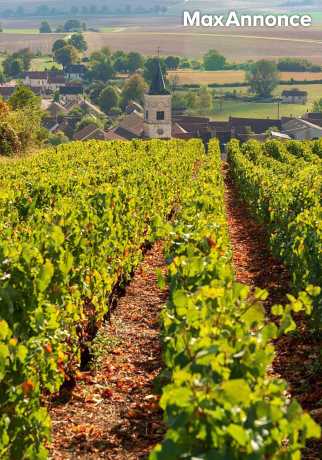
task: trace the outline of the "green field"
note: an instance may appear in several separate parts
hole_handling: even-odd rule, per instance
[[[39,30],[40,29],[29,28],[31,29],[27,28],[23,29],[24,28],[7,28],[9,29],[4,28],[3,31],[3,33],[17,34],[30,34],[35,35],[40,33]]]
[[[105,32],[103,33],[109,32],[113,32],[117,30],[116,28],[110,27],[100,27],[99,30],[101,32]]]
[[[54,67],[62,68],[62,66],[53,61],[53,59],[49,56],[44,56],[42,57],[36,58],[32,60],[31,66],[31,70],[38,71],[49,69],[54,65],[56,66]]]
[[[37,71],[39,71],[49,69],[54,65],[56,67],[61,69],[63,67],[59,64],[55,63],[51,57],[49,56],[43,56],[41,57],[37,57],[32,60],[30,70]],[[0,68],[2,67],[2,63],[3,61],[6,57],[5,55],[0,55]]]
[[[278,114],[278,107],[277,103],[247,102],[236,100],[223,100],[221,104],[218,100],[215,100],[214,109],[212,113],[210,114],[212,118],[219,120],[225,120],[229,118],[229,116],[242,117],[267,118],[277,118]],[[280,116],[301,116],[307,111],[312,109],[313,102],[317,99],[322,97],[322,84],[317,84],[315,85],[296,85],[297,88],[308,91],[309,95],[308,102],[306,105],[298,104],[280,104]],[[290,87],[286,85],[280,85],[275,91],[275,95],[280,95],[282,91]],[[244,94],[247,92],[247,88],[229,88],[229,91],[236,89],[238,94]],[[220,94],[222,90],[218,90],[216,94]]]

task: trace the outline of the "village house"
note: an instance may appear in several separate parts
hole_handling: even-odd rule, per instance
[[[66,85],[66,80],[64,75],[62,74],[52,74],[54,75],[49,74],[47,82],[47,89],[48,89],[54,92],[58,90]]]
[[[283,103],[294,104],[306,104],[308,99],[308,92],[297,89],[292,89],[288,90],[284,90],[282,93],[282,101]]]
[[[81,64],[71,64],[65,68],[65,75],[67,79],[72,80],[82,80],[84,77],[87,69],[85,65]]]
[[[73,140],[81,141],[90,140],[106,140],[107,138],[105,131],[103,129],[99,128],[94,124],[89,124],[81,129],[73,136]]]
[[[283,123],[282,128],[282,132],[288,135],[293,139],[298,140],[311,140],[318,139],[322,137],[322,127],[315,124],[305,119],[299,118],[290,119]]]
[[[47,88],[48,76],[48,72],[46,71],[29,71],[24,73],[23,78],[23,83],[24,85],[32,88],[37,87],[43,88],[44,92]]]

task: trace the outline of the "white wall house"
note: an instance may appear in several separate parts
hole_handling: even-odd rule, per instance
[[[293,89],[289,90],[284,90],[282,93],[282,103],[299,104],[306,104],[308,99],[308,95],[307,91],[302,91],[298,89]]]

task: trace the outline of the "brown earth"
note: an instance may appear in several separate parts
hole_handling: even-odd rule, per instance
[[[50,449],[51,458],[58,460],[86,459],[129,460],[143,459],[162,438],[164,433],[162,418],[154,388],[154,379],[159,375],[162,365],[159,332],[159,314],[168,294],[157,287],[156,270],[165,268],[162,243],[158,242],[146,255],[126,290],[124,297],[121,297],[109,323],[103,327],[96,340],[95,365],[91,371],[79,373],[76,387],[72,391],[68,402],[58,401],[52,403],[49,411],[53,425],[53,439]]]
[[[291,291],[290,284],[290,277],[288,272],[281,262],[272,257],[267,244],[268,238],[263,227],[257,224],[251,215],[246,205],[239,198],[238,191],[229,174],[228,164],[224,168],[226,189],[225,198],[228,226],[233,249],[233,262],[237,280],[250,286],[268,289],[269,295],[265,306],[270,317],[270,307],[277,303],[285,304],[287,301],[286,294]],[[308,411],[318,424],[322,422],[322,377],[318,367],[320,352],[322,345],[318,338],[311,333],[307,320],[303,318],[297,318],[298,333],[280,337],[275,344],[276,353],[272,372],[287,380],[289,394],[300,402],[303,408]],[[310,441],[302,455],[302,460],[319,460],[322,445],[321,441]]]

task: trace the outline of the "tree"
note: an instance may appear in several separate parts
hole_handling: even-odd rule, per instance
[[[19,153],[21,149],[21,144],[18,135],[14,129],[10,124],[5,121],[0,121],[0,155],[10,156],[14,154]]]
[[[77,32],[82,30],[82,25],[80,21],[75,19],[71,19],[66,21],[63,27],[65,32]]]
[[[188,109],[194,110],[196,108],[197,104],[197,100],[198,100],[197,96],[195,92],[189,91],[185,96],[185,101],[186,99]]]
[[[29,108],[35,108],[40,109],[40,98],[34,94],[34,92],[28,87],[20,85],[15,90],[9,99],[9,103],[10,107],[14,110]]]
[[[104,89],[105,85],[102,81],[94,81],[88,88],[87,93],[88,93],[91,100],[94,104],[97,104],[98,102],[99,96],[103,89]]]
[[[261,60],[252,65],[249,70],[247,74],[246,78],[250,86],[251,92],[261,97],[269,97],[274,89],[278,85],[279,79],[279,75],[275,61]]]
[[[82,33],[75,33],[77,34],[73,34],[70,38],[69,43],[71,45],[79,51],[81,52],[85,52],[88,48],[87,43]]]
[[[132,100],[142,104],[146,88],[146,84],[142,76],[136,74],[132,76],[125,82],[122,93],[122,107],[126,107],[127,103]]]
[[[29,70],[31,62],[33,56],[29,49],[25,48],[14,53],[10,55],[4,60],[2,65],[5,75],[15,78],[19,77],[25,71]]]
[[[209,70],[210,71],[223,69],[226,61],[226,58],[215,50],[211,49],[205,54],[203,58],[204,66],[205,70]]]
[[[56,40],[53,44],[52,49],[52,53],[54,53],[59,49],[64,48],[67,44],[67,42],[66,41],[62,39],[60,39]]]
[[[118,106],[118,96],[113,86],[106,86],[100,94],[98,104],[99,102],[99,106],[104,112],[104,113],[108,114],[111,109]]]
[[[163,59],[154,58],[150,58],[148,59],[147,59],[144,65],[144,79],[149,82],[151,82],[156,72],[156,68],[158,64],[160,60],[160,65],[164,76],[166,76],[166,67]]]
[[[164,61],[166,68],[170,70],[176,70],[179,66],[180,62],[180,58],[178,57],[172,56],[168,56]]]
[[[113,66],[115,71],[118,72],[123,73],[127,72],[128,68],[128,62],[126,57],[119,57],[114,61]]]
[[[66,47],[60,48],[56,51],[54,55],[54,59],[57,63],[61,64],[64,68],[73,63],[77,61],[78,57],[77,51],[76,50],[73,46],[69,45],[67,45]]]
[[[114,71],[110,57],[107,50],[102,51],[93,53],[90,57],[90,67],[89,78],[92,80],[98,80],[106,82],[114,76]]]
[[[14,58],[21,59],[23,64],[24,71],[26,71],[30,69],[32,59],[34,58],[33,54],[30,50],[29,48],[24,48],[12,54],[13,59]]]
[[[49,21],[42,21],[39,28],[39,32],[42,33],[52,33],[52,30],[48,22]]]
[[[129,72],[132,73],[133,73],[138,70],[138,69],[143,67],[144,63],[144,59],[142,55],[140,53],[136,52],[130,52],[127,57],[127,67]]]
[[[198,109],[203,113],[208,113],[212,110],[213,106],[213,101],[212,94],[209,90],[207,86],[202,86],[199,90],[197,95],[197,99]]]
[[[56,146],[65,143],[69,141],[68,137],[61,131],[57,131],[56,133],[50,133],[48,138],[47,142],[49,145]]]
[[[322,112],[322,98],[319,99],[315,101],[314,101],[312,110],[314,111],[312,112]]]
[[[5,75],[9,77],[16,78],[21,76],[24,70],[24,68],[22,60],[17,58],[13,60],[11,56],[10,56],[3,61],[3,68]]]
[[[75,132],[76,132],[85,127],[91,124],[96,126],[98,128],[102,128],[105,126],[104,125],[103,121],[91,115],[84,115],[81,119],[76,125]]]

